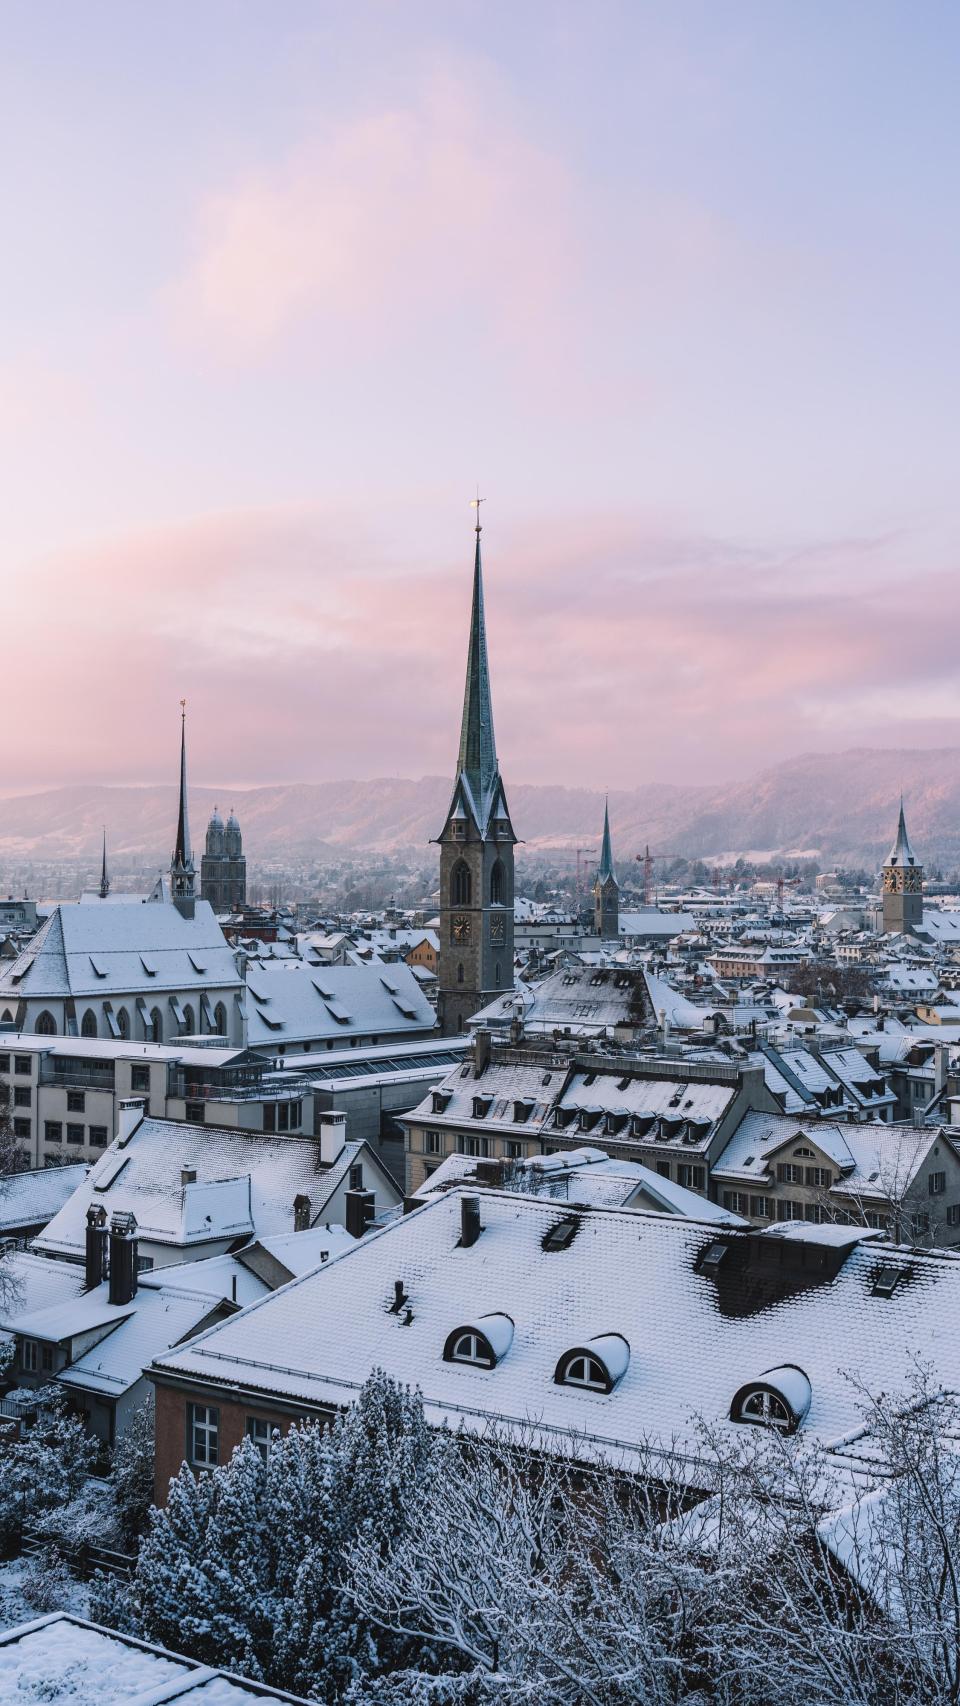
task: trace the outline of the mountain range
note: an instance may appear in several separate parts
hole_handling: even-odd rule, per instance
[[[615,856],[625,862],[649,844],[654,852],[700,857],[746,854],[816,856],[821,864],[878,865],[893,840],[902,781],[910,840],[927,866],[960,864],[960,749],[884,750],[862,748],[834,754],[806,754],[762,771],[745,781],[695,785],[657,783],[609,793]],[[452,788],[448,777],[270,785],[240,790],[196,786],[189,795],[196,854],[215,802],[238,813],[247,855],[257,863],[335,857],[363,851],[424,852],[442,824]],[[165,867],[175,830],[175,793],[170,787],[73,785],[0,800],[0,856],[16,860],[90,859],[98,854],[104,823],[112,858]],[[506,779],[515,828],[530,853],[598,849],[603,810],[603,793],[591,788],[512,783]]]

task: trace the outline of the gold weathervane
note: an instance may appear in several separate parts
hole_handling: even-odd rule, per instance
[[[470,506],[475,508],[477,512],[476,523],[476,533],[479,535],[481,531],[480,508],[481,503],[487,500],[479,495],[479,489],[478,487],[476,499],[470,500]]]

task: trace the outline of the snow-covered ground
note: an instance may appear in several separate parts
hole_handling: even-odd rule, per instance
[[[0,1632],[55,1609],[67,1611],[81,1617],[89,1616],[89,1585],[69,1577],[58,1577],[55,1586],[55,1600],[51,1603],[37,1603],[37,1597],[44,1598],[43,1593],[37,1594],[38,1584],[54,1589],[54,1583],[43,1583],[43,1573],[36,1560],[21,1557],[0,1564]],[[0,1701],[9,1698],[0,1688]]]

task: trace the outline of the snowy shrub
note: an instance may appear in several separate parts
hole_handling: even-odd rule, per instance
[[[110,1480],[116,1511],[117,1522],[121,1544],[132,1548],[145,1529],[153,1500],[154,1454],[154,1415],[152,1403],[144,1402],[136,1411],[129,1426],[117,1441]]]
[[[20,1590],[27,1605],[37,1613],[41,1613],[61,1609],[67,1604],[72,1585],[72,1578],[67,1564],[57,1548],[51,1545],[45,1547],[30,1558],[21,1575]]]
[[[62,1505],[78,1495],[98,1454],[98,1443],[87,1435],[79,1418],[68,1415],[66,1397],[61,1388],[50,1386],[38,1391],[38,1418],[21,1442],[14,1437],[0,1440],[0,1540],[8,1546],[24,1522],[31,1522],[41,1513]]]

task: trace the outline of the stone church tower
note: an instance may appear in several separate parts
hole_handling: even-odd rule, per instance
[[[171,862],[170,872],[171,896],[173,903],[185,918],[193,918],[195,914],[195,869],[190,839],[187,794],[185,743],[185,700],[181,700],[181,743],[179,808],[176,843]]]
[[[619,939],[619,887],[614,868],[609,824],[608,803],[605,803],[604,826],[600,861],[594,883],[594,933],[603,939]]]
[[[478,506],[472,609],[457,777],[446,822],[438,840],[440,847],[440,936],[438,1014],[443,1035],[462,1033],[468,1019],[481,1007],[513,987],[514,929],[514,833],[500,776],[495,743],[485,627]]]
[[[883,902],[883,933],[911,933],[921,925],[923,916],[923,869],[914,856],[907,836],[902,797],[901,798],[898,830],[895,843],[883,867],[882,878]]]
[[[216,913],[238,910],[246,905],[246,860],[242,850],[242,840],[239,823],[234,813],[230,814],[225,828],[216,806],[207,829],[204,854],[201,859],[201,894],[203,899],[208,900]]]

